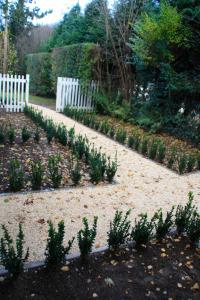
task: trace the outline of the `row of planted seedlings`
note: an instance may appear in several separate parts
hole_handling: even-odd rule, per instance
[[[145,156],[160,163],[165,164],[169,168],[173,170],[177,171],[181,174],[188,172],[188,173],[196,170],[200,170],[200,150],[196,154],[190,153],[185,154],[174,146],[169,148],[162,139],[158,138],[152,138],[147,132],[142,134],[137,130],[132,132],[132,134],[128,133],[124,128],[115,129],[115,127],[109,124],[109,122],[105,120],[100,122],[95,114],[96,113],[86,113],[85,111],[69,107],[65,107],[63,113],[67,116],[72,118],[82,123],[87,126],[96,130],[104,134],[122,144],[126,144],[130,148],[135,150]]]
[[[114,161],[108,156],[106,154],[102,153],[101,149],[96,149],[93,144],[92,146],[89,142],[86,136],[84,137],[81,135],[75,136],[74,128],[67,130],[63,124],[55,125],[52,120],[44,117],[40,111],[38,111],[31,107],[25,107],[24,112],[27,116],[31,118],[34,123],[42,128],[46,133],[47,139],[50,144],[53,139],[55,139],[64,146],[68,147],[72,151],[73,159],[72,157],[71,177],[74,184],[78,184],[81,179],[81,173],[79,161],[82,160],[88,165],[89,169],[89,173],[90,179],[92,183],[97,184],[102,181],[106,180],[110,183],[112,183],[114,179],[117,169],[117,156]],[[59,167],[61,168],[59,156],[56,156],[54,160],[49,162],[53,169],[52,177],[61,177],[62,171]],[[37,173],[37,166],[34,170],[34,173]],[[41,168],[40,164],[38,164],[38,169],[42,169]],[[53,187],[59,187],[59,184],[55,184],[57,185]],[[59,182],[62,180],[60,178]]]
[[[193,195],[191,191],[189,194],[189,200],[185,206],[178,205],[176,212],[174,207],[164,215],[160,208],[151,219],[145,214],[140,214],[139,219],[135,219],[135,223],[132,228],[130,218],[131,209],[124,214],[120,211],[116,211],[114,218],[110,223],[110,227],[107,233],[107,240],[109,249],[113,254],[124,247],[135,247],[138,251],[141,248],[146,249],[146,246],[150,240],[154,239],[154,241],[160,243],[164,242],[167,237],[171,235],[171,230],[177,236],[186,235],[193,246],[196,246],[200,238],[200,215],[196,207],[193,203]],[[29,248],[24,254],[24,236],[22,226],[23,225],[19,224],[19,232],[16,241],[16,246],[6,227],[2,224],[2,236],[0,246],[0,264],[4,266],[7,271],[15,277],[24,269],[24,263],[28,260],[29,254]],[[68,242],[67,246],[64,245],[65,226],[63,220],[58,223],[58,228],[56,229],[52,222],[48,221],[49,230],[45,253],[45,263],[46,267],[59,266],[65,262],[66,256],[69,252],[76,237],[72,237]],[[80,252],[81,263],[84,264],[88,260],[94,244],[97,233],[97,224],[98,218],[94,217],[93,225],[90,229],[87,217],[83,219],[83,228],[77,234],[77,241]]]

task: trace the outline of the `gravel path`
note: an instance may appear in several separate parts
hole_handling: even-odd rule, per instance
[[[98,232],[95,247],[99,247],[105,245],[106,241],[106,233],[109,227],[109,223],[112,218],[116,209],[125,210],[132,208],[131,217],[133,221],[138,214],[148,212],[151,216],[158,208],[162,207],[164,211],[168,210],[173,205],[186,202],[188,192],[193,191],[196,203],[200,210],[200,172],[191,173],[188,175],[181,176],[156,163],[145,158],[139,154],[82,125],[63,115],[49,109],[35,106],[43,111],[44,115],[52,118],[57,123],[61,122],[65,124],[67,128],[75,127],[76,134],[86,134],[90,141],[94,143],[96,147],[102,147],[102,151],[114,158],[117,150],[118,162],[119,166],[116,178],[116,183],[109,185],[101,185],[83,188],[76,188],[37,193],[0,195],[0,223],[6,224],[14,236],[18,230],[17,224],[20,220],[23,224],[26,239],[26,243],[30,248],[30,260],[35,260],[42,259],[45,247],[47,235],[47,220],[50,219],[56,223],[64,219],[66,227],[66,240],[76,234],[81,227],[81,221],[83,216],[87,216],[91,222],[95,214],[99,217],[98,224]],[[77,245],[75,242],[73,251],[77,251]]]

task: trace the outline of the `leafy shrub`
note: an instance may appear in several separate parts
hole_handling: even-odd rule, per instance
[[[200,169],[200,152],[197,156],[197,167],[199,171]]]
[[[128,219],[128,218],[130,214],[131,210],[128,210],[123,218],[123,212],[117,210],[115,214],[114,218],[112,222],[110,222],[110,229],[108,233],[108,242],[109,248],[111,248],[115,250],[121,245],[125,244],[129,236],[130,224],[131,223]]]
[[[9,180],[10,190],[16,192],[21,190],[24,186],[24,171],[22,165],[19,161],[15,159],[16,160],[11,160],[9,166],[9,170],[8,174]]]
[[[112,138],[114,138],[115,134],[115,130],[113,126],[110,127],[109,136]]]
[[[5,127],[2,125],[0,125],[0,144],[4,144],[6,141],[6,134]]]
[[[109,183],[111,183],[112,182],[117,171],[117,158],[116,160],[111,162],[110,158],[109,156],[108,161],[106,168],[106,175]]]
[[[134,137],[135,140],[134,147],[136,151],[138,151],[140,144],[141,139],[139,135],[135,135],[135,139]]]
[[[55,127],[52,120],[51,119],[47,119],[44,123],[44,129],[46,132],[47,140],[49,144],[50,144],[55,135]]]
[[[142,142],[141,143],[141,153],[144,155],[146,155],[148,151],[148,139],[147,138],[143,138]]]
[[[83,218],[83,224],[84,228],[79,231],[77,235],[77,238],[80,251],[82,260],[85,260],[91,252],[92,251],[92,247],[94,243],[96,237],[97,231],[97,223],[98,217],[94,217],[93,226],[91,229],[89,227],[87,218]]]
[[[62,145],[66,146],[67,144],[67,131],[65,126],[63,125],[59,125],[56,132],[56,136],[58,140]]]
[[[198,211],[194,210],[191,217],[188,222],[186,230],[187,232],[187,234],[192,243],[197,243],[199,241],[200,237],[200,215],[196,212]]]
[[[71,147],[72,147],[73,143],[74,143],[75,135],[75,131],[74,126],[72,129],[71,127],[69,131],[68,132],[68,146]]]
[[[74,185],[78,185],[80,182],[82,177],[79,162],[78,164],[78,160],[75,165],[73,164],[71,171],[71,178],[74,184]]]
[[[52,94],[52,70],[51,53],[38,53],[34,54],[28,54],[26,58],[27,73],[30,74],[31,80],[30,88],[30,92],[35,95],[46,96],[51,96]]]
[[[162,209],[159,209],[155,214],[153,218],[154,223],[156,231],[156,238],[160,241],[169,233],[170,229],[173,224],[173,216],[174,206],[167,214],[165,219],[163,219],[163,214]]]
[[[40,139],[40,132],[38,127],[37,127],[35,132],[34,135],[34,141],[37,143],[39,143]]]
[[[15,137],[15,131],[13,127],[9,126],[7,133],[9,143],[12,145],[14,143]]]
[[[31,178],[32,186],[33,190],[39,190],[41,187],[43,179],[44,174],[44,170],[40,161],[35,161],[37,162],[33,162],[31,166]]]
[[[162,163],[165,158],[166,150],[166,145],[165,147],[164,143],[160,142],[162,143],[159,144],[157,157],[159,162]]]
[[[105,134],[107,135],[110,129],[110,126],[108,122],[107,121],[103,121],[101,124],[100,131]]]
[[[94,98],[95,106],[95,108],[96,112],[102,115],[109,115],[110,113],[110,105],[108,97],[103,93],[97,93]]]
[[[194,155],[189,155],[187,161],[187,170],[188,172],[192,172],[194,168],[196,163],[196,159]]]
[[[178,157],[178,169],[180,174],[183,174],[186,168],[187,162],[187,157],[185,154]]]
[[[25,125],[22,129],[22,139],[23,143],[27,142],[30,138],[31,137],[31,133],[30,132],[26,126]]]
[[[46,249],[45,254],[45,263],[47,266],[58,265],[64,262],[65,258],[65,257],[69,252],[72,246],[74,240],[74,236],[72,239],[68,241],[68,246],[64,247],[63,243],[65,231],[65,228],[64,221],[60,221],[58,224],[58,230],[55,229],[52,222],[48,221],[49,228],[48,231],[48,236]]]
[[[24,236],[22,226],[23,225],[19,224],[19,232],[17,236],[16,243],[16,247],[14,247],[14,243],[7,229],[4,225],[2,225],[3,235],[0,242],[0,261],[3,266],[8,270],[8,272],[14,276],[17,276],[23,269],[24,262],[28,260],[29,254],[29,250],[27,249],[25,256],[23,247],[24,241]]]
[[[167,164],[168,168],[172,169],[173,166],[176,160],[177,156],[177,149],[174,147],[172,147],[170,155],[168,159],[168,163]]]
[[[189,195],[189,199],[187,204],[183,207],[182,205],[178,205],[175,216],[175,223],[177,227],[177,230],[179,234],[183,233],[187,228],[191,217],[193,213],[195,208],[193,205],[193,201],[194,197],[192,192],[189,192],[188,197]]]
[[[125,130],[122,128],[121,128],[117,130],[116,135],[116,139],[119,143],[124,144],[126,139],[127,134]]]
[[[133,148],[134,144],[134,142],[135,140],[133,135],[129,135],[128,138],[128,147]]]
[[[149,151],[148,155],[150,159],[154,160],[156,157],[158,148],[159,142],[158,140],[153,140],[155,141],[152,141]]]
[[[82,159],[84,155],[88,149],[88,142],[87,138],[80,135],[79,134],[75,141],[73,147],[73,151],[76,156],[80,159]]]
[[[98,184],[104,177],[105,171],[106,173],[107,163],[106,155],[101,153],[101,148],[98,152],[97,150],[93,148],[89,156],[90,174],[91,183],[92,182]]]
[[[147,243],[149,240],[152,234],[153,228],[153,221],[148,221],[148,219],[147,214],[141,214],[139,220],[135,222],[135,226],[132,230],[131,235],[131,239],[135,241],[136,242],[136,246],[139,246]]]
[[[60,186],[62,178],[62,172],[60,164],[61,163],[61,159],[60,155],[55,155],[50,157],[49,156],[48,165],[50,176],[51,182],[52,180],[53,186],[54,188],[58,188]]]

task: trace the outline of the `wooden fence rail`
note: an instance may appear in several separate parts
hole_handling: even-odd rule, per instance
[[[4,75],[0,74],[0,108],[5,108],[7,112],[18,112],[23,111],[25,105],[28,104],[29,98],[29,75],[26,75],[26,77],[18,75]]]
[[[90,82],[87,87],[83,87],[79,79],[71,78],[66,78],[58,77],[57,84],[56,110],[60,112],[61,110],[62,112],[66,105],[67,106],[73,107],[75,108],[88,110],[92,110],[94,106],[93,95],[97,92],[98,88],[98,84],[93,81]]]

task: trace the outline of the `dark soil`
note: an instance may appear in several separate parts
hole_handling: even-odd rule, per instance
[[[31,190],[30,174],[32,161],[41,161],[44,168],[45,172],[42,189],[52,188],[52,184],[48,174],[48,160],[49,156],[60,154],[62,161],[62,167],[63,179],[60,187],[65,187],[72,186],[73,184],[70,178],[70,168],[72,161],[72,155],[71,150],[66,147],[55,141],[50,144],[48,144],[45,132],[39,127],[40,137],[40,142],[36,143],[34,140],[34,134],[37,128],[35,124],[27,117],[22,113],[7,113],[0,110],[0,124],[5,126],[10,124],[15,130],[15,140],[13,145],[10,145],[7,141],[5,145],[0,144],[0,192],[5,192],[9,191],[9,181],[8,174],[9,164],[12,159],[17,159],[23,164],[26,178],[24,187],[23,191],[27,191]],[[81,185],[87,185],[89,181],[89,173],[88,166],[80,160],[80,164],[82,172],[82,180]],[[23,126],[27,127],[31,133],[31,138],[25,143],[22,142],[21,134]]]
[[[100,299],[105,300],[110,299],[117,300],[128,299],[135,300],[150,299],[169,300],[200,299],[200,254],[190,246],[186,238],[169,238],[161,244],[152,243],[146,247],[137,251],[134,249],[126,249],[115,255],[108,252],[91,256],[87,265],[81,265],[80,259],[75,259],[68,264],[69,270],[53,269],[49,270],[41,269],[29,271],[24,273],[16,280],[5,279],[0,284],[0,299],[4,300],[9,299],[15,300],[22,299],[52,300],[61,299]]]

